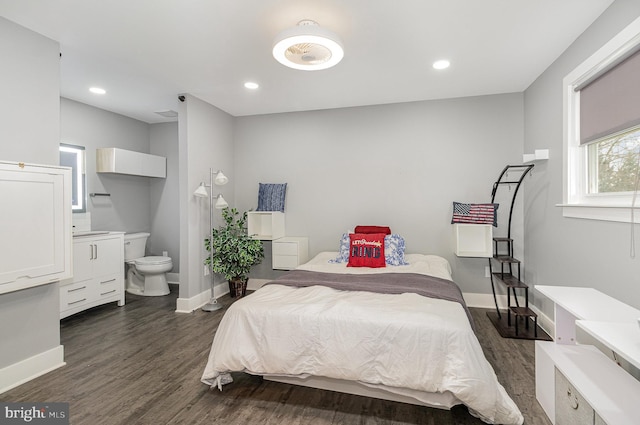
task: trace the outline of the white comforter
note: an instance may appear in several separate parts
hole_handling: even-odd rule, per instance
[[[461,304],[407,293],[398,295],[343,291],[320,286],[299,288],[270,284],[235,302],[225,314],[216,333],[202,380],[205,384],[218,386],[231,381],[229,371],[241,371],[262,375],[320,376],[394,388],[434,393],[450,392],[469,408],[470,412],[487,423],[508,424],[523,424],[523,417],[500,383],[486,359]],[[414,254],[406,256],[411,265],[379,269],[347,268],[342,264],[327,264],[325,260],[336,256],[332,253],[322,253],[301,269],[345,273],[394,272],[424,273],[446,278],[451,276],[448,262],[440,257]]]

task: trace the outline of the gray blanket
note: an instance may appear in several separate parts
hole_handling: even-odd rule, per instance
[[[267,284],[278,284],[296,287],[304,287],[320,285],[339,290],[358,291],[363,291],[387,294],[415,293],[422,296],[439,299],[447,300],[460,303],[464,309],[471,325],[475,329],[474,322],[463,298],[459,287],[452,281],[431,276],[413,273],[350,274],[326,273],[302,270],[294,270]]]

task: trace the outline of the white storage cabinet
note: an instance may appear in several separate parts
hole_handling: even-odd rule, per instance
[[[274,240],[272,243],[272,269],[289,270],[294,269],[298,266],[308,261],[308,237],[285,237]]]
[[[124,233],[116,232],[97,236],[80,236],[74,238],[73,249],[73,268],[74,274],[73,278],[60,282],[60,319],[96,306],[111,302],[117,302],[119,307],[125,305],[124,280]]]
[[[248,235],[255,239],[266,240],[273,240],[281,238],[285,236],[285,216],[283,212],[267,211],[249,211],[247,217],[247,223]]]
[[[0,161],[0,197],[2,204],[0,214],[0,294],[20,290],[61,280],[71,276],[71,168]]]
[[[453,223],[453,229],[455,252],[456,256],[461,257],[476,257],[489,258],[493,256],[493,225],[458,223]]]
[[[166,178],[166,158],[164,157],[139,152],[116,148],[100,148],[96,150],[96,172],[101,173],[107,173],[124,174],[141,176],[162,178]]]

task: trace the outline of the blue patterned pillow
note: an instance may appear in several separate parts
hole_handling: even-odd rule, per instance
[[[385,261],[387,265],[395,266],[402,265],[409,265],[409,263],[405,261],[404,255],[405,251],[405,243],[404,238],[397,234],[385,235]],[[349,233],[344,233],[341,238],[340,243],[338,256],[334,259],[328,261],[331,263],[348,263],[349,259],[350,240]]]
[[[341,238],[340,243],[338,256],[334,259],[328,261],[331,263],[347,263],[349,259],[350,240],[349,233],[344,233]]]
[[[385,236],[385,260],[387,265],[397,266],[400,265],[408,265],[409,263],[405,261],[404,255],[405,249],[405,241],[400,235],[396,234],[392,234]]]
[[[267,184],[259,183],[258,206],[256,211],[277,211],[284,212],[286,189],[287,183],[281,184]]]

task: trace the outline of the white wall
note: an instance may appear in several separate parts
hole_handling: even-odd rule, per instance
[[[236,205],[243,210],[257,208],[258,183],[287,183],[286,212],[286,234],[292,236],[308,236],[311,256],[323,251],[336,251],[341,234],[360,224],[389,225],[393,232],[404,235],[408,252],[434,253],[449,259],[455,272],[454,277],[465,292],[490,293],[490,281],[483,276],[487,260],[454,257],[451,223],[452,202],[486,202],[490,200],[492,184],[507,163],[521,163],[523,139],[523,99],[521,94],[500,95],[296,113],[277,114],[236,118],[235,149],[235,179]],[[521,214],[512,231],[521,247],[522,221]]]
[[[194,197],[193,193],[202,181],[209,182],[210,168],[223,170],[230,181],[228,185],[213,188],[215,194],[223,193],[230,205],[234,205],[233,183],[235,178],[233,163],[233,117],[217,108],[191,95],[185,95],[186,100],[179,105],[178,131],[179,135],[179,193],[180,215],[180,275],[179,304],[183,301],[191,306],[188,302],[210,288],[210,276],[204,276],[204,266],[203,262],[207,255],[204,246],[204,239],[209,235],[209,201]],[[221,224],[220,211],[214,210],[214,227]],[[217,285],[223,284],[218,277]]]
[[[562,203],[563,135],[562,80],[565,76],[640,15],[640,2],[618,0],[549,67],[525,92],[525,152],[532,152],[536,149],[550,148],[550,160],[540,164],[539,169],[530,183],[525,186],[526,279],[528,283],[543,285],[585,286],[593,287],[640,309],[640,258],[631,259],[629,255],[630,239],[630,224],[568,218],[562,217],[562,210],[555,205]],[[552,305],[542,297],[535,297],[535,303],[553,318]]]
[[[59,46],[57,42],[32,32],[0,17],[0,51],[2,55],[2,64],[0,68],[0,160],[53,165],[59,165]],[[59,291],[57,282],[11,293],[0,295],[0,371],[21,361],[54,349],[60,345],[59,322]],[[0,382],[0,388],[6,387],[9,382]]]

